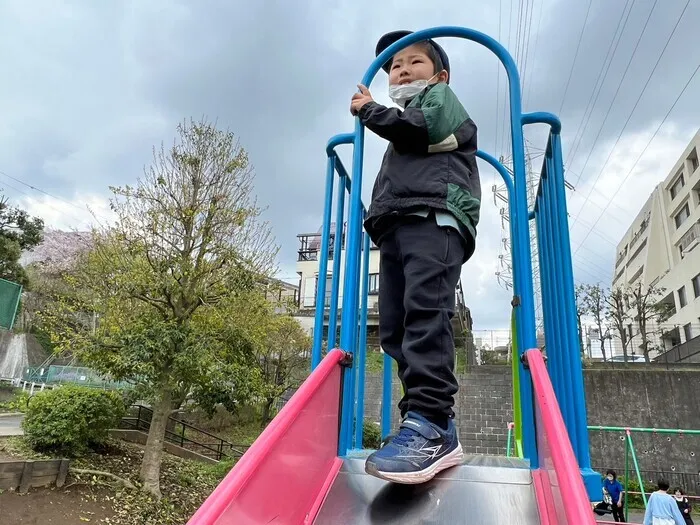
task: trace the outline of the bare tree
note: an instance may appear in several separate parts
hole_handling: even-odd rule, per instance
[[[663,322],[671,315],[673,306],[658,302],[665,292],[664,288],[653,286],[644,287],[641,282],[630,290],[631,303],[635,313],[635,319],[639,333],[642,339],[642,348],[644,357],[646,362],[650,363],[649,350],[649,335],[654,332],[654,327],[650,325],[649,321]]]
[[[631,319],[629,313],[629,305],[630,291],[622,287],[617,287],[606,294],[605,300],[606,304],[605,313],[606,319],[611,322],[614,328],[618,333],[621,342],[623,353],[623,361],[627,363],[628,357],[628,348],[631,341],[626,329],[626,326]]]
[[[581,354],[585,355],[585,350],[583,338],[582,319],[588,312],[585,303],[585,285],[577,285],[575,288],[575,296],[577,320],[578,334],[579,345]]]
[[[586,285],[585,288],[583,302],[585,306],[587,314],[592,316],[598,330],[603,361],[607,361],[605,346],[605,337],[603,332],[605,317],[606,291],[598,284],[594,285]]]

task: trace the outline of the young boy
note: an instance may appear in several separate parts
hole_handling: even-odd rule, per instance
[[[463,455],[453,420],[454,394],[459,390],[454,371],[454,340],[451,322],[455,306],[455,291],[462,265],[474,252],[481,193],[475,154],[477,150],[476,127],[449,86],[450,67],[446,52],[433,41],[424,41],[403,49],[382,67],[389,75],[391,97],[404,111],[375,103],[365,85],[351,99],[351,113],[358,116],[366,127],[389,142],[374,188],[365,228],[380,250],[379,296],[380,338],[382,347],[397,363],[404,394],[398,405],[403,419],[399,431],[367,459],[366,470],[369,474],[397,483],[423,483],[440,471],[462,462]],[[375,47],[377,55],[410,31],[394,31],[383,36]]]

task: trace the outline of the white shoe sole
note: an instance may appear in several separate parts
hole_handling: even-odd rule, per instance
[[[387,481],[403,484],[419,484],[424,483],[432,479],[435,475],[444,470],[462,464],[464,456],[461,444],[458,444],[457,448],[439,460],[423,470],[414,472],[387,472],[379,471],[374,465],[366,464],[366,473]]]

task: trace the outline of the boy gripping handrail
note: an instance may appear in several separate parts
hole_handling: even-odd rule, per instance
[[[365,470],[374,476],[400,483],[423,483],[440,471],[463,462],[463,454],[454,423],[454,396],[459,387],[454,373],[455,355],[452,321],[455,307],[455,291],[462,265],[473,255],[480,210],[481,189],[476,159],[478,129],[449,85],[450,67],[446,52],[431,39],[407,47],[394,55],[382,68],[389,74],[389,96],[403,109],[386,107],[374,101],[368,89],[362,85],[351,101],[351,111],[369,129],[389,142],[372,193],[372,200],[363,226],[380,250],[379,291],[379,326],[381,346],[397,363],[404,394],[398,405],[403,418],[398,433],[387,439],[380,449],[368,457]],[[394,31],[381,37],[376,47],[377,55],[411,31]]]

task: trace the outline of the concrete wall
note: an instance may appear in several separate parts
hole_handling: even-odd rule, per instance
[[[584,371],[589,425],[700,429],[700,369],[679,368],[657,369],[641,364],[613,369],[588,369]],[[509,367],[477,367],[476,371],[461,376],[456,411],[461,441],[467,453],[506,454],[507,423],[512,420],[511,379]],[[658,472],[666,472],[673,481],[682,482],[671,473],[694,473],[692,480],[688,475],[683,481],[688,491],[700,492],[700,436],[666,436],[646,434],[632,434],[641,469],[649,479],[655,478]],[[605,433],[590,431],[590,440],[593,467],[624,469],[625,461],[622,433]],[[381,402],[381,375],[368,373],[366,392],[366,417],[378,422]],[[400,393],[399,383],[393,385],[395,405]],[[395,409],[394,428],[398,417]]]
[[[512,419],[512,385],[509,367],[497,366],[480,366],[470,373],[458,376],[460,387],[456,400],[455,411],[460,433],[460,439],[466,452],[471,453],[505,455],[507,443],[507,425]],[[382,394],[381,375],[368,373],[366,380],[365,409],[366,418],[379,422]],[[393,397],[394,411],[391,424],[396,427],[399,416],[396,404],[402,394],[399,380],[395,379],[393,385]]]

